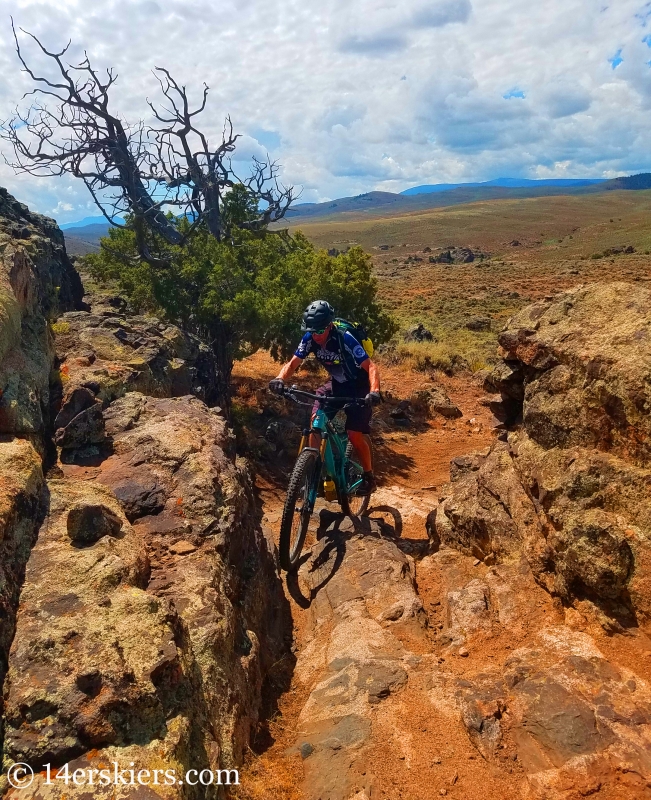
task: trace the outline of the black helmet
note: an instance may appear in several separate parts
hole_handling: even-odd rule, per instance
[[[318,300],[311,303],[306,309],[303,314],[302,331],[315,332],[324,330],[335,318],[335,313],[334,308],[326,301],[322,300]]]

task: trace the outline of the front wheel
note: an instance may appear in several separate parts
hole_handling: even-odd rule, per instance
[[[321,470],[321,461],[319,453],[313,450],[302,450],[296,462],[290,480],[283,512],[280,531],[279,554],[281,567],[286,571],[291,571],[298,563],[307,532],[318,488],[318,481]]]
[[[346,486],[348,491],[339,498],[341,507],[344,513],[348,516],[362,516],[368,508],[370,500],[370,495],[359,496],[355,494],[356,488],[363,476],[363,470],[358,457],[357,452],[349,440],[346,450],[345,457],[346,458],[344,471],[346,482]],[[370,446],[370,438],[367,437]]]

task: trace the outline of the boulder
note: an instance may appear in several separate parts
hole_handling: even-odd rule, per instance
[[[123,523],[120,517],[110,508],[104,505],[81,504],[72,506],[68,512],[66,525],[68,535],[74,545],[81,546],[92,545],[105,536],[118,537],[122,531]]]
[[[475,256],[472,250],[468,248],[459,248],[455,254],[455,258],[459,260],[462,263],[471,263],[475,261]]]
[[[488,557],[503,562],[523,553],[539,583],[568,603],[587,596],[615,625],[646,624],[651,621],[651,489],[650,453],[651,353],[647,340],[651,292],[636,285],[615,284],[580,288],[529,307],[515,316],[499,336],[504,360],[485,381],[486,389],[500,392],[505,423],[521,423],[521,427],[493,445],[487,455],[476,455],[466,469],[452,463],[450,489],[430,516],[429,528],[436,540],[483,560]]]
[[[66,426],[55,431],[55,443],[63,450],[75,450],[102,443],[105,439],[104,423],[102,411],[102,404],[99,400],[81,411],[68,422]]]
[[[534,504],[526,492],[513,465],[512,455],[508,443],[497,442],[486,456],[477,454],[471,464],[462,468],[455,464],[452,474],[453,479],[448,496],[441,501],[434,511],[434,525],[439,539],[443,543],[457,547],[462,551],[481,560],[492,554],[501,559],[511,557],[524,550],[532,554],[543,537],[541,524]]]
[[[144,544],[128,525],[110,491],[82,483],[57,480],[49,481],[50,511],[30,558],[22,593],[16,637],[10,655],[7,687],[5,749],[12,759],[30,764],[38,772],[48,761],[58,766],[94,747],[134,744],[134,736],[164,737],[166,714],[152,676],[161,649],[173,650],[180,669],[169,612],[146,593],[149,565]],[[114,532],[118,524],[124,536],[94,536],[104,530]]]
[[[421,323],[416,324],[418,325],[413,326],[404,334],[404,342],[411,342],[434,341],[433,334]]]
[[[56,334],[55,345],[63,386],[63,395],[59,415],[71,416],[68,409],[83,389],[89,390],[104,406],[133,390],[155,397],[194,395],[211,406],[224,401],[222,379],[214,355],[208,346],[199,339],[153,317],[125,316],[111,307],[96,304],[91,312],[72,312],[62,315],[55,327]]]
[[[492,322],[491,318],[487,317],[476,317],[469,320],[465,323],[465,328],[471,331],[476,332],[481,332],[490,331]]]
[[[417,408],[423,409],[427,415],[432,417],[439,415],[447,419],[456,419],[463,416],[462,412],[451,400],[443,388],[437,385],[430,385],[413,393],[409,401]]]
[[[514,317],[498,337],[506,362],[517,364],[522,376],[520,382],[524,390],[522,411],[525,431],[544,448],[582,446],[607,451],[645,467],[651,460],[651,291],[639,284],[615,283],[582,287],[527,307]]]
[[[537,579],[545,586],[568,601],[585,593],[610,607],[612,614],[628,616],[634,611],[645,619],[651,616],[651,553],[648,543],[651,532],[651,471],[635,467],[615,457],[579,448],[546,451],[523,434],[510,434],[508,442],[497,442],[486,456],[477,456],[472,468],[461,471],[455,467],[449,491],[431,516],[437,539],[484,561],[490,554],[499,560],[508,559],[521,552],[525,554]]]

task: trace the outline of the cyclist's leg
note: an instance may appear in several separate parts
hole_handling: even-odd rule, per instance
[[[367,434],[354,430],[348,429],[348,437],[357,452],[359,456],[362,468],[366,472],[371,472],[373,469],[371,449],[367,438]]]
[[[350,415],[345,425],[348,432],[348,438],[357,452],[363,472],[361,482],[357,489],[356,494],[364,496],[373,493],[377,487],[373,470],[373,458],[369,438],[371,416],[373,412],[370,408],[359,408],[358,412]]]
[[[368,439],[370,432],[370,424],[372,416],[372,410],[370,406],[364,406],[354,405],[346,409],[346,429],[349,439],[357,451],[360,458],[361,464],[365,472],[373,471],[371,450]]]
[[[346,427],[349,439],[358,453],[363,471],[362,482],[356,493],[366,495],[374,491],[376,487],[372,461],[372,453],[369,441],[370,429],[370,423],[372,416],[372,409],[367,406],[362,407],[357,406],[347,409],[347,418]]]

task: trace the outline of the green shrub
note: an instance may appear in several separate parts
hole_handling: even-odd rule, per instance
[[[326,299],[332,304],[339,315],[365,324],[376,345],[386,341],[396,332],[397,324],[382,308],[377,299],[377,281],[373,275],[371,258],[359,247],[353,247],[345,253],[330,257],[325,250],[318,250],[299,232],[293,236],[271,232],[253,233],[235,228],[231,240],[219,242],[205,230],[196,231],[183,247],[172,248],[149,233],[149,250],[155,258],[158,251],[165,253],[165,266],[154,266],[138,258],[135,231],[128,223],[124,228],[110,229],[108,237],[101,240],[99,253],[87,256],[85,260],[91,274],[97,281],[114,283],[135,311],[153,313],[199,335],[211,344],[220,357],[221,370],[229,377],[233,359],[244,357],[261,347],[269,349],[275,358],[285,358],[293,352],[301,336],[300,325],[302,311],[312,299]],[[190,224],[182,219],[178,225],[183,231]]]

